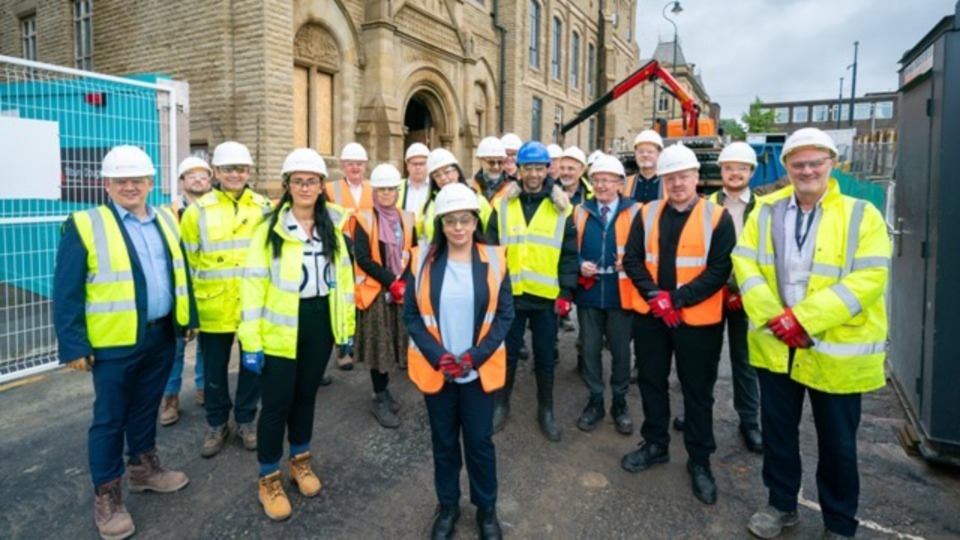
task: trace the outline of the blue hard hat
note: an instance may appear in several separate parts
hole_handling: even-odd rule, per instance
[[[550,165],[551,159],[548,150],[544,145],[536,141],[528,141],[521,146],[517,154],[516,161],[517,165],[536,164],[541,164]]]

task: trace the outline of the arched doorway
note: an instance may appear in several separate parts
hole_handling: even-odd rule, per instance
[[[440,146],[439,134],[443,127],[442,110],[435,95],[425,90],[419,90],[412,95],[406,105],[404,115],[404,148],[415,142],[420,142],[433,149]]]

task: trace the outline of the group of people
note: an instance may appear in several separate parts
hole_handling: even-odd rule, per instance
[[[717,450],[713,429],[714,390],[726,326],[734,381],[734,403],[746,449],[763,454],[763,477],[770,503],[751,517],[747,527],[756,537],[773,538],[797,522],[800,464],[798,427],[806,393],[810,396],[819,443],[818,485],[826,535],[854,536],[859,492],[855,448],[862,393],[882,387],[886,316],[884,300],[890,249],[882,218],[873,206],[842,195],[830,174],[839,152],[830,137],[816,129],[800,129],[786,140],[781,159],[792,184],[767,196],[755,198],[748,187],[758,157],[746,143],[730,143],[719,156],[724,188],[706,199],[697,194],[700,164],[694,151],[678,143],[667,147],[655,131],[640,132],[634,146],[638,172],[628,177],[616,156],[520,140],[515,134],[482,139],[477,149],[478,171],[469,176],[451,151],[413,143],[405,153],[406,179],[393,164],[378,164],[367,176],[368,154],[357,142],[345,145],[338,159],[345,178],[331,181],[325,160],[312,149],[295,149],[281,166],[282,195],[275,203],[247,186],[253,162],[246,146],[229,140],[214,148],[211,164],[189,157],[178,170],[183,198],[166,207],[148,204],[156,172],[151,157],[135,146],[117,146],[104,157],[102,171],[109,203],[73,214],[64,225],[55,271],[54,314],[62,360],[72,368],[93,372],[94,418],[89,434],[89,463],[95,491],[95,520],[102,538],[126,538],[136,530],[121,496],[124,473],[131,491],[176,492],[189,482],[185,474],[163,468],[156,452],[156,424],[176,423],[185,344],[197,336],[197,401],[203,404],[209,428],[200,453],[213,458],[234,434],[258,457],[258,498],[270,519],[285,520],[293,511],[283,483],[284,436],[289,444],[286,466],[290,482],[307,498],[323,489],[311,457],[315,402],[331,356],[345,371],[363,363],[370,372],[373,417],[383,428],[399,427],[401,404],[390,392],[390,374],[402,368],[423,395],[431,429],[437,506],[430,537],[451,538],[460,515],[460,474],[465,459],[480,537],[503,537],[496,511],[498,484],[493,434],[505,427],[529,328],[540,430],[550,442],[563,437],[553,406],[558,327],[575,307],[587,403],[575,425],[584,432],[597,429],[606,417],[603,353],[610,354],[610,416],[618,434],[634,433],[627,397],[633,363],[643,410],[640,446],[622,457],[621,468],[634,473],[669,460],[669,376],[674,358],[685,406],[672,425],[682,431],[693,495],[707,505],[718,499],[709,456]],[[227,370],[235,340],[242,354],[234,402],[230,397]]]

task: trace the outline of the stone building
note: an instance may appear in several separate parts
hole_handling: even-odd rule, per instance
[[[206,151],[227,138],[248,144],[258,165],[254,174],[263,189],[275,188],[281,161],[294,146],[310,146],[333,159],[345,143],[356,140],[367,148],[373,162],[390,161],[400,165],[404,147],[415,140],[452,149],[469,170],[474,168],[473,151],[482,137],[507,131],[553,143],[560,125],[638,67],[639,50],[633,36],[636,0],[207,0],[203,2],[174,2],[157,0],[0,0],[0,53],[111,74],[160,73],[190,84],[190,144],[194,152]],[[564,142],[590,149],[630,140],[646,123],[640,110],[641,96],[637,93],[624,97],[568,133]]]

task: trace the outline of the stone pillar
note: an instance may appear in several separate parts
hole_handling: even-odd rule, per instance
[[[389,161],[398,167],[402,165],[404,139],[401,106],[396,101],[393,92],[401,82],[397,78],[397,61],[399,53],[396,42],[396,27],[389,14],[389,3],[378,0],[366,0],[365,5],[364,22],[361,28],[361,41],[367,61],[363,74],[363,93],[358,110],[356,140],[366,148],[370,157],[370,169],[377,164]]]

